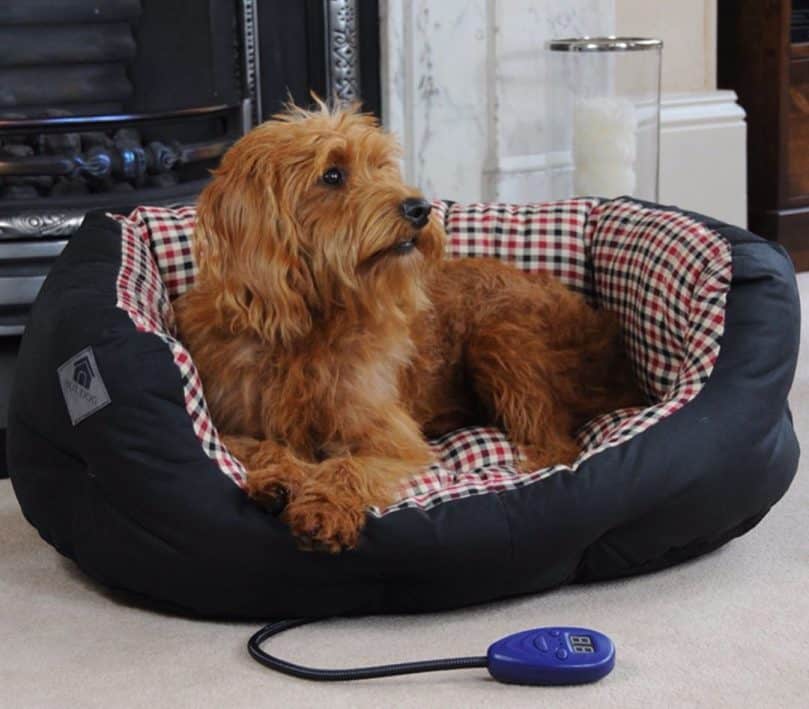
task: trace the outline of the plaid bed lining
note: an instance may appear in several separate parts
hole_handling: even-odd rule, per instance
[[[557,466],[525,474],[517,472],[518,452],[498,429],[477,427],[461,429],[432,442],[437,462],[411,479],[402,489],[400,501],[386,510],[372,510],[378,515],[410,507],[428,509],[444,502],[475,495],[514,489],[533,483],[560,470],[575,470],[581,463],[605,449],[623,443],[681,408],[699,392],[714,368],[724,327],[724,308],[731,275],[730,245],[718,234],[681,213],[646,207],[629,200],[574,199],[529,205],[434,203],[435,212],[447,228],[449,257],[497,257],[529,272],[548,271],[600,307],[615,311],[623,324],[627,348],[640,384],[653,403],[646,408],[625,409],[591,420],[577,434],[583,453],[572,466]],[[118,280],[118,306],[127,312],[139,330],[156,333],[169,346],[183,381],[186,407],[204,451],[237,485],[244,486],[245,470],[222,444],[208,414],[199,377],[190,356],[176,338],[170,302],[193,283],[194,270],[189,241],[195,221],[194,208],[172,209],[141,207],[127,217],[115,217],[122,225],[122,262]]]

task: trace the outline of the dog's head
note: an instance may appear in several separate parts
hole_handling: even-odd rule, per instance
[[[373,117],[350,110],[330,111],[322,102],[316,112],[293,107],[245,135],[225,155],[211,182],[200,195],[194,248],[200,283],[217,290],[217,309],[233,332],[251,328],[265,340],[288,342],[309,332],[318,320],[338,312],[362,318],[406,315],[423,304],[422,275],[427,262],[443,254],[443,230],[430,215],[430,205],[417,191],[403,183],[399,167],[399,149],[393,137],[381,131]]]

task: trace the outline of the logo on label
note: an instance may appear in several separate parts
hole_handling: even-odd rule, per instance
[[[89,416],[108,405],[111,401],[94,356],[92,348],[88,347],[70,358],[58,368],[58,377],[69,415],[74,426]]]
[[[94,376],[94,372],[89,357],[85,356],[74,362],[73,373],[73,380],[78,384],[86,389],[89,389]]]

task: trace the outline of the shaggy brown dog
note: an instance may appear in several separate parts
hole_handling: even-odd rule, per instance
[[[641,401],[628,373],[616,323],[548,275],[528,275],[498,261],[483,259],[443,260],[444,236],[440,224],[430,218],[430,204],[400,179],[397,143],[368,116],[351,111],[330,111],[323,105],[314,113],[295,108],[256,128],[231,148],[200,197],[194,249],[198,272],[194,286],[175,303],[180,333],[200,372],[212,416],[228,448],[248,469],[247,492],[268,504],[282,495],[287,500],[282,516],[298,537],[332,550],[355,545],[368,507],[391,504],[398,484],[433,460],[426,438],[472,423],[500,425],[523,450],[525,470],[574,461],[579,451],[573,433],[589,417]]]

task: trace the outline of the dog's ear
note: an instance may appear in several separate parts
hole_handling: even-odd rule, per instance
[[[234,333],[252,329],[265,342],[286,343],[304,335],[312,328],[312,318],[307,302],[314,287],[301,252],[297,226],[291,214],[284,214],[276,198],[267,172],[230,161],[214,172],[214,177],[201,194],[198,202],[194,246],[198,282],[213,292],[220,323]]]

